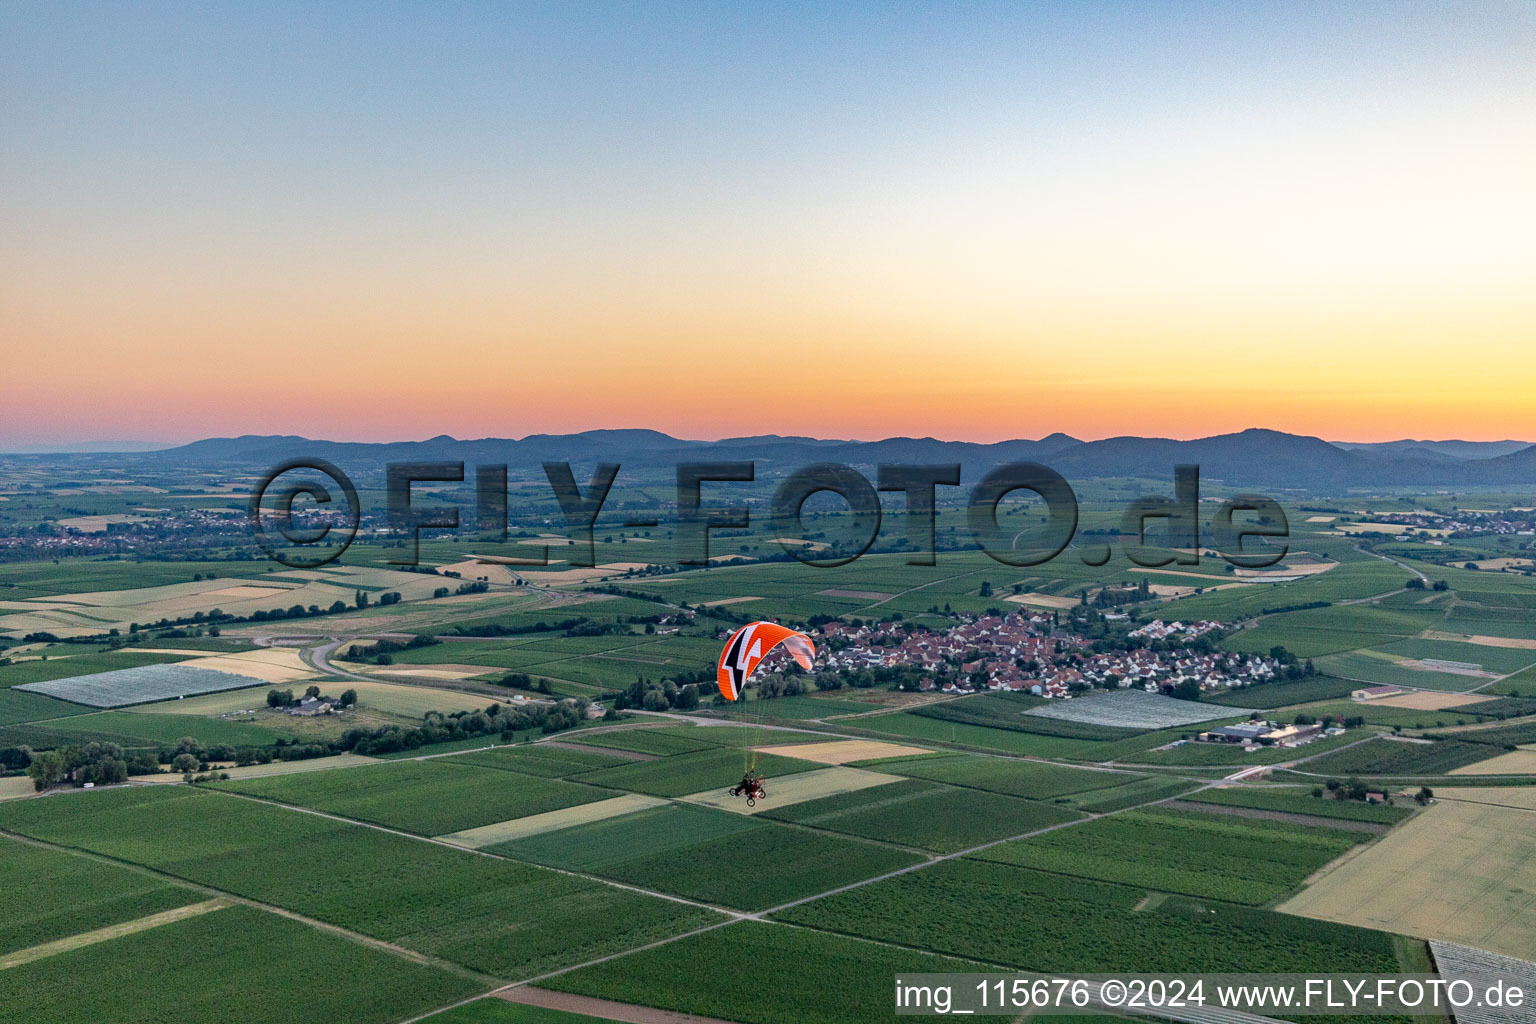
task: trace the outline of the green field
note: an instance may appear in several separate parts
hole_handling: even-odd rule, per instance
[[[950,756],[879,762],[879,771],[958,786],[1021,797],[1043,800],[1122,785],[1143,777],[1134,773],[1102,771],[979,755]]]
[[[61,798],[0,803],[0,828],[135,863],[305,915],[510,980],[539,973],[697,927],[714,919],[709,912],[529,866],[182,785],[105,790]]]
[[[197,902],[204,897],[129,869],[0,837],[0,955]]]
[[[612,754],[599,750],[583,750],[568,746],[557,747],[547,744],[513,746],[455,756],[451,762],[455,764],[467,764],[550,778],[561,778],[599,768],[628,763],[630,759],[618,754]]]
[[[893,1019],[891,981],[902,972],[953,972],[981,969],[938,956],[802,929],[795,929],[759,922],[740,922],[719,930],[542,981],[540,987],[752,1024],[886,1024]],[[754,965],[750,975],[728,970],[679,970],[679,964],[706,965],[718,963],[724,950],[735,960]]]
[[[653,728],[627,728],[595,732],[575,737],[572,741],[591,746],[661,756],[693,752],[710,749],[716,745],[694,737],[691,729],[684,733],[678,730]]]
[[[1305,920],[1264,910],[1174,897],[1138,911],[1147,893],[1144,889],[1080,879],[992,862],[959,859],[817,900],[775,915],[792,923],[1041,972],[1195,972],[1240,969],[1257,973],[1316,970],[1376,972],[1397,970],[1391,936],[1381,932]]]
[[[1093,741],[1001,729],[993,727],[934,719],[907,712],[895,713],[861,718],[843,725],[856,728],[859,733],[874,733],[880,736],[948,743],[1012,754],[1041,757],[1073,757],[1081,754],[1089,758],[1097,745]]]
[[[245,1024],[387,1024],[472,995],[484,986],[441,968],[421,964],[270,913],[236,905],[108,941],[82,947],[5,969],[0,987],[0,1020],[80,1024],[109,1021],[155,1024],[192,1021],[239,1021]]]
[[[1188,797],[1189,801],[1346,820],[1391,824],[1411,815],[1411,808],[1310,796],[1310,791],[1301,789],[1269,789],[1228,787],[1206,790]]]
[[[1362,775],[1410,776],[1444,774],[1457,768],[1496,756],[1500,751],[1495,747],[1455,741],[1427,742],[1412,742],[1378,739],[1307,762],[1301,768],[1309,774],[1339,777]]]
[[[1067,875],[1255,906],[1270,902],[1297,887],[1307,876],[1352,847],[1362,835],[1276,822],[1162,809],[1129,812],[995,847],[976,855],[983,859]]]
[[[1203,696],[1201,700],[1214,704],[1263,709],[1268,709],[1348,696],[1361,685],[1357,682],[1324,676],[1290,682],[1280,682],[1254,685],[1233,690],[1214,696]]]
[[[1031,832],[1079,817],[1076,813],[1056,806],[972,789],[963,789],[914,779],[871,789],[806,801],[783,808],[768,807],[761,816],[939,853],[951,853],[990,841]]]
[[[758,826],[755,818],[688,804],[668,804],[608,819],[521,838],[487,848],[490,852],[562,869],[600,873],[606,868],[636,858],[677,857],[694,845],[753,831]]]
[[[668,797],[677,797],[713,789],[727,789],[741,781],[746,765],[742,751],[730,748],[712,747],[703,750],[587,772],[575,777],[581,783]],[[813,770],[821,766],[815,763],[763,753],[756,758],[756,768],[768,778]]]
[[[554,778],[546,778],[461,763],[461,757],[403,761],[343,769],[216,783],[217,788],[314,809],[432,837],[612,797],[612,792]]]

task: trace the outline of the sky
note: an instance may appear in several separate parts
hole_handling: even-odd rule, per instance
[[[9,0],[0,14],[0,447],[274,433],[348,440],[504,436],[641,426],[697,438],[773,433],[868,439],[902,434],[985,441],[1050,434],[1194,437],[1259,426],[1343,440],[1536,438],[1536,5],[1528,3],[572,3],[93,3]]]

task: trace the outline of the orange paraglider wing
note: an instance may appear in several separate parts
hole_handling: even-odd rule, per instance
[[[738,629],[727,641],[720,657],[717,669],[717,680],[720,691],[728,700],[739,700],[749,678],[767,654],[782,643],[801,667],[808,671],[812,670],[815,651],[813,643],[805,634],[771,622],[757,621]]]

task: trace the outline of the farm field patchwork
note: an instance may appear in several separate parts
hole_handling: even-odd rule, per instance
[[[880,763],[879,770],[905,776],[1008,795],[1043,800],[1123,785],[1144,777],[1135,773],[1098,770],[980,755],[953,756]]]
[[[720,906],[758,910],[911,864],[921,859],[916,855],[858,840],[830,836],[705,807],[673,804],[487,847],[488,852],[573,870],[578,870]],[[753,870],[747,875],[736,869],[749,854]]]
[[[1450,775],[1536,775],[1536,749],[1522,749],[1500,754],[1489,759],[1460,767],[1452,770]]]
[[[651,727],[638,727],[594,732],[574,737],[571,742],[597,747],[657,756],[694,752],[710,749],[716,745],[691,736],[692,728],[686,731]]]
[[[740,782],[747,765],[741,752],[732,748],[710,747],[703,750],[587,772],[573,778],[582,783],[667,797],[678,797],[708,790],[724,790]],[[816,769],[816,763],[770,755],[758,755],[755,766],[771,780]]]
[[[1147,895],[1145,889],[1084,879],[1065,882],[1062,875],[962,857],[791,908],[773,915],[787,922],[1041,972],[1192,972],[1230,970],[1234,963],[1253,973],[1315,970],[1322,963],[1339,972],[1397,970],[1392,937],[1383,932],[1297,918],[1267,910],[1172,897],[1137,911]]]
[[[566,875],[351,824],[182,786],[111,789],[72,797],[0,803],[0,828],[147,866],[508,979],[529,976],[698,927],[716,918],[708,911]]]
[[[734,813],[747,815],[763,813],[772,808],[782,808],[803,802],[863,791],[901,781],[897,776],[843,766],[832,766],[768,780],[767,785],[768,798],[749,807],[743,798],[730,796],[729,791],[716,788],[682,797],[685,801]]]
[[[1343,777],[1379,775],[1417,776],[1441,774],[1491,758],[1500,752],[1497,747],[1456,741],[1411,741],[1380,738],[1328,754],[1300,766],[1309,774]]]
[[[1310,790],[1298,788],[1262,788],[1233,786],[1203,790],[1186,798],[1193,802],[1296,814],[1352,821],[1392,824],[1411,816],[1413,808],[1310,796]]]
[[[861,718],[843,725],[862,731],[892,737],[954,744],[1026,756],[1049,757],[1074,757],[1082,754],[1089,759],[1096,745],[1093,741],[1047,735],[937,719],[903,711]]]
[[[1311,873],[1348,850],[1363,837],[1357,833],[1159,808],[1155,810],[1136,810],[982,851],[977,858],[1062,874],[1235,903],[1261,905],[1295,888]]]
[[[540,987],[749,1024],[881,1024],[892,1020],[890,978],[901,972],[954,972],[979,969],[973,964],[806,929],[793,929],[762,922],[748,921],[542,981]],[[678,963],[699,964],[711,962],[723,948],[756,966],[750,978],[704,970],[679,972]]]
[[[603,820],[666,804],[664,799],[636,794],[627,794],[622,796],[531,815],[440,836],[441,840],[474,849],[482,848]]]
[[[328,1024],[340,1020],[362,1024],[385,1024],[473,994],[481,986],[447,970],[415,962],[279,916],[242,906],[233,906],[126,936],[72,950],[6,969],[0,987],[0,1020],[76,1022],[112,1020],[142,1024],[183,1020],[237,1020],[251,1024]]]
[[[1345,860],[1280,908],[1287,913],[1382,928],[1415,936],[1447,940],[1526,959],[1536,959],[1536,860],[1531,857],[1529,839],[1536,824],[1536,810],[1459,800],[1440,800],[1354,858]]]
[[[950,853],[993,840],[1031,832],[1080,817],[1076,812],[1060,807],[972,789],[963,789],[912,779],[877,790],[828,797],[784,807],[772,804],[762,812],[765,817],[940,853]]]
[[[611,753],[597,749],[583,749],[567,744],[538,743],[501,747],[486,751],[478,751],[454,756],[453,762],[517,772],[522,774],[553,778],[560,778],[600,768],[630,763],[634,759],[619,753]]]
[[[611,791],[564,781],[458,763],[459,758],[437,758],[429,760],[389,762],[331,772],[295,774],[214,784],[216,788],[323,811],[432,837],[609,798],[617,794]]]
[[[203,896],[129,869],[0,837],[0,957],[26,948],[197,902]]]

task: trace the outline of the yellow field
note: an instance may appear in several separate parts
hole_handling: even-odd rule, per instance
[[[456,664],[428,664],[424,665],[401,665],[382,667],[366,666],[363,674],[388,678],[408,677],[454,681],[502,671],[492,667],[480,665]]]
[[[1397,534],[1408,532],[1411,528],[1405,525],[1399,524],[1366,522],[1346,523],[1339,524],[1339,529],[1348,534],[1354,534],[1370,532],[1375,532],[1391,534]]]
[[[0,778],[0,801],[19,798],[31,795],[35,790],[32,780],[25,776],[18,777]]]
[[[713,607],[760,600],[762,598],[755,596],[741,596],[705,602],[700,602],[699,607]]]
[[[855,761],[888,757],[913,756],[934,753],[927,749],[875,741],[856,740],[755,747],[758,752],[790,757],[831,765],[840,765]]]
[[[1489,696],[1427,691],[1420,691],[1369,700],[1370,704],[1418,710],[1435,711],[1497,699]],[[1416,668],[1416,663],[1406,663],[1403,667]]]
[[[543,813],[480,827],[438,837],[444,841],[475,849],[534,835],[598,821],[668,803],[665,799],[635,794],[623,796]]]
[[[1447,787],[1443,794],[1436,796],[1442,802],[1461,802],[1499,806],[1536,811],[1536,787],[1525,787]]]
[[[1529,840],[1536,828],[1536,810],[1459,800],[1442,800],[1393,830],[1374,845],[1324,871],[1318,881],[1280,907],[1283,912],[1465,944],[1525,959],[1536,958],[1536,857]]]
[[[860,769],[838,766],[767,780],[768,798],[749,808],[744,799],[731,797],[724,789],[717,789],[682,797],[685,801],[743,814],[754,814],[771,806],[777,807],[903,781],[900,777]]]
[[[1077,606],[1080,602],[1077,598],[1029,592],[1006,597],[1005,601],[1029,606],[1056,609],[1065,609]]]
[[[1307,523],[1325,523],[1334,522],[1338,516],[1330,515],[1316,515],[1305,518]]]
[[[298,650],[291,648],[264,648],[257,650],[192,659],[182,663],[190,667],[210,669],[249,677],[258,683],[287,684],[316,677],[317,673],[303,661]]]
[[[1536,774],[1536,750],[1528,749],[1518,749],[1484,761],[1454,769],[1450,775],[1494,775],[1498,774],[1517,775]]]

